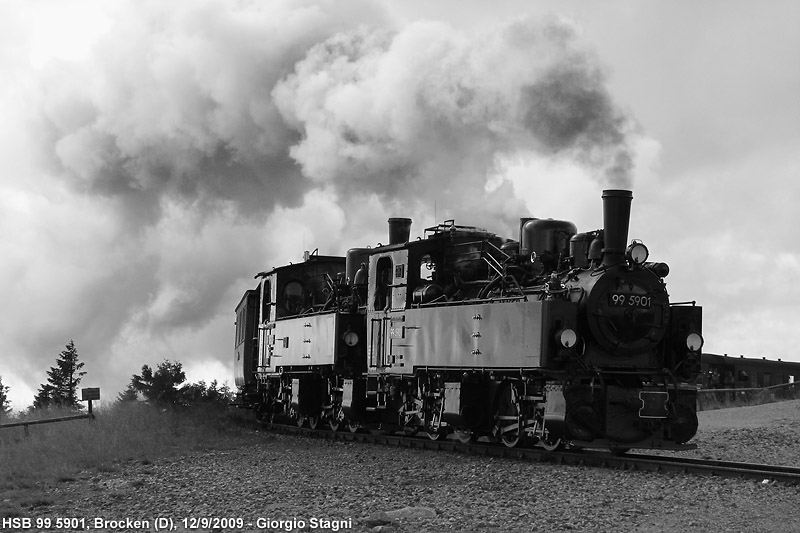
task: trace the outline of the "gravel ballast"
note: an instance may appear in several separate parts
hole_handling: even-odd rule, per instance
[[[154,520],[158,517],[171,518],[177,530],[326,531],[414,532],[419,531],[594,531],[669,532],[676,531],[800,531],[800,488],[773,482],[626,471],[550,464],[279,435],[261,431],[243,438],[241,448],[193,453],[147,464],[128,463],[118,472],[89,475],[50,487],[46,504],[29,509],[30,517],[96,517],[111,520],[109,530],[131,530],[122,522],[134,519]],[[800,399],[781,403],[700,413],[700,429],[695,441],[701,449],[683,453],[695,457],[795,465],[800,454]],[[239,518],[242,527],[215,529],[197,520],[205,518]]]

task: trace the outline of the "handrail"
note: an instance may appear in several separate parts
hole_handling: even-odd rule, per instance
[[[29,424],[30,425],[34,425],[80,419],[95,419],[94,415],[90,413],[84,413],[86,414],[73,415],[55,418],[24,421],[4,424],[0,424],[0,429],[23,426],[27,434]]]

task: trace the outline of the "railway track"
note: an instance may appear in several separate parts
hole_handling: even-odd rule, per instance
[[[696,459],[671,456],[660,456],[640,454],[629,454],[615,455],[610,453],[584,450],[566,450],[550,451],[536,447],[509,448],[502,445],[485,442],[464,443],[450,439],[432,440],[427,438],[377,432],[364,432],[334,431],[271,423],[266,423],[259,426],[272,431],[329,440],[368,443],[403,448],[429,450],[559,464],[666,473],[679,473],[708,476],[749,479],[790,484],[800,484],[800,468],[784,466]]]

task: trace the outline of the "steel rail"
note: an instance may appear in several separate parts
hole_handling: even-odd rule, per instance
[[[640,460],[644,464],[651,463],[657,467],[664,468],[674,471],[684,471],[692,473],[708,475],[716,475],[726,477],[737,477],[773,481],[779,481],[787,483],[800,483],[800,467],[781,465],[772,465],[757,463],[745,463],[717,460],[709,460],[686,458],[675,456],[659,456],[634,454],[628,457]]]
[[[480,442],[463,443],[452,439],[435,440],[373,431],[353,433],[347,430],[334,432],[326,429],[313,429],[281,424],[266,423],[259,426],[266,429],[283,433],[335,441],[367,443],[394,447],[437,451],[567,465],[584,466],[659,473],[675,473],[745,479],[793,484],[800,484],[800,467],[696,459],[673,456],[660,456],[635,453],[616,455],[606,452],[583,450],[571,450],[549,451],[536,447],[521,447],[509,448],[499,444]]]

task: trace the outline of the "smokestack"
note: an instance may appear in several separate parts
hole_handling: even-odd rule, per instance
[[[412,219],[408,218],[388,218],[389,230],[389,245],[400,244],[408,242],[410,234],[410,230]]]
[[[631,203],[633,196],[630,190],[609,189],[603,191],[604,245],[602,265],[607,266],[620,263],[624,260],[624,254],[627,244]]]

